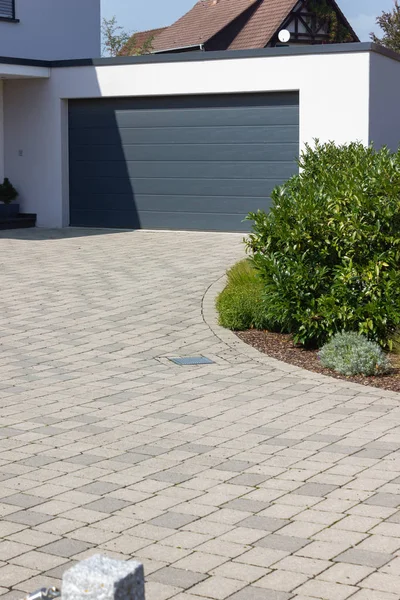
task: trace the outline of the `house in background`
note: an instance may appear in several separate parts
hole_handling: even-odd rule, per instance
[[[290,32],[290,45],[307,45],[337,43],[352,43],[360,41],[335,0],[199,0],[191,10],[169,27],[138,33],[133,36],[132,40],[136,50],[147,44],[153,53],[176,52],[183,52],[200,50],[209,51],[254,49],[279,46],[279,32],[284,29]]]
[[[298,152],[317,137],[322,141],[375,143],[397,149],[400,138],[400,56],[372,43],[316,43],[328,39],[314,16],[314,32],[307,44],[301,30],[312,16],[297,14],[298,3],[274,0],[277,11],[268,31],[263,29],[249,37],[258,48],[218,52],[176,52],[100,59],[100,0],[0,0],[0,178],[6,175],[18,190],[22,213],[37,214],[37,225],[49,227],[75,226],[136,229],[247,231],[250,225],[245,214],[270,207],[272,190],[298,172]],[[213,5],[207,0],[195,9],[217,15],[231,6],[230,23],[244,19],[249,27],[257,13],[273,1],[222,0]],[[215,39],[229,20],[218,18],[203,22],[186,40],[173,37],[177,44],[203,43],[198,40]],[[292,29],[294,45],[262,48],[263,43],[271,44],[281,25]],[[168,29],[160,32],[156,39],[171,33]],[[241,28],[235,44],[247,29]]]

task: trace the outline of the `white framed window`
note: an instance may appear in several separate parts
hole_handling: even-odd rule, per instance
[[[15,0],[0,0],[0,18],[11,19],[15,19]]]

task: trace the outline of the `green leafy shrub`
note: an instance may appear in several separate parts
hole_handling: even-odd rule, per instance
[[[400,355],[400,330],[399,330],[395,332],[395,333],[392,340],[393,352],[396,354]]]
[[[5,178],[3,184],[0,184],[0,201],[6,204],[12,204],[10,203],[19,196],[18,192],[11,183],[8,178]]]
[[[344,375],[349,376],[357,375],[361,374],[367,376],[375,376],[384,374],[390,371],[391,367],[390,362],[380,346],[376,343],[368,340],[365,336],[353,332],[347,333],[336,334],[329,343],[324,346],[320,351],[318,355],[322,365]]]
[[[264,302],[266,320],[280,331],[293,334],[295,342],[309,347],[320,347],[336,333],[344,331],[356,331],[379,343],[384,347],[390,346],[390,339],[400,320],[400,153],[391,154],[387,148],[377,151],[357,143],[340,146],[330,143],[322,145],[317,142],[315,148],[307,146],[299,162],[302,171],[282,186],[275,189],[272,195],[273,207],[268,215],[264,212],[252,213],[247,217],[254,221],[253,232],[248,239],[247,247],[264,282],[265,289]]]
[[[236,331],[254,328],[262,330],[265,326],[265,322],[263,306],[263,284],[257,273],[249,260],[245,260],[238,263],[228,271],[227,276],[228,280],[227,285],[223,292],[218,296],[216,305],[219,313],[219,323],[224,327]]]

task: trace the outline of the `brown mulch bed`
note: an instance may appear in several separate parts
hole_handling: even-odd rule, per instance
[[[308,370],[351,382],[385,389],[396,392],[400,392],[400,356],[395,355],[391,355],[392,364],[394,365],[393,371],[387,375],[376,377],[354,376],[348,377],[340,375],[329,369],[322,367],[318,359],[317,350],[306,350],[300,347],[295,346],[290,335],[253,330],[242,332],[236,332],[237,336],[246,343],[271,357],[282,361]]]

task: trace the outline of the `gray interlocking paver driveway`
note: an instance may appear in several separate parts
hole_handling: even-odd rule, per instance
[[[16,231],[0,234],[1,309],[0,314],[0,594],[13,599],[44,585],[58,584],[63,571],[76,561],[97,551],[125,559],[134,557],[143,561],[147,572],[147,600],[226,600],[312,600],[398,600],[400,596],[400,396],[326,379],[254,359],[218,338],[203,320],[201,304],[205,291],[243,252],[240,235],[132,232],[113,233],[73,231]],[[201,354],[215,360],[214,366],[176,367],[166,358]]]

